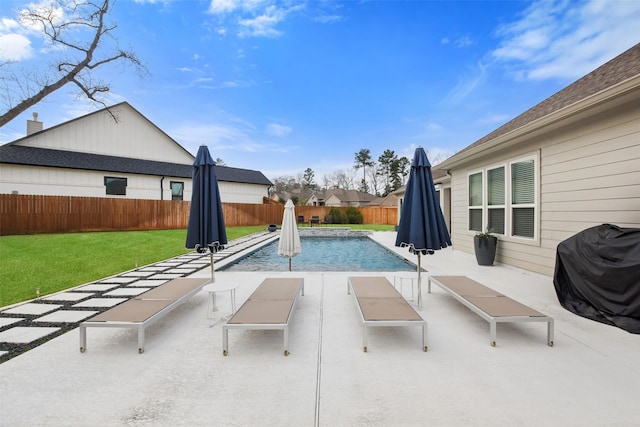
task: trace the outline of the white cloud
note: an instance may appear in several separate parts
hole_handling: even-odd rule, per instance
[[[461,48],[470,46],[474,44],[474,42],[470,37],[466,36],[462,36],[460,37],[454,41],[454,46],[458,48]]]
[[[263,14],[252,18],[239,20],[239,24],[241,28],[238,34],[242,37],[277,37],[281,35],[281,32],[275,28],[285,17],[287,12],[273,5],[266,7]]]
[[[275,3],[273,0],[211,0],[209,5],[208,12],[212,14],[228,14],[235,11],[246,12],[253,12],[261,9],[270,4]]]
[[[281,137],[289,135],[292,131],[292,128],[290,127],[274,123],[272,123],[267,125],[266,132],[267,133],[274,136]]]
[[[439,131],[443,129],[443,126],[437,123],[432,122],[428,122],[426,126],[428,131]]]
[[[506,123],[509,119],[513,118],[512,117],[506,114],[491,114],[479,119],[479,121],[478,122],[482,124],[501,124]]]
[[[230,160],[234,157],[234,153],[274,153],[287,152],[289,148],[270,142],[263,142],[256,137],[257,131],[252,123],[221,111],[216,113],[217,121],[213,123],[205,124],[202,121],[183,123],[167,132],[188,150],[194,154],[202,143],[208,145],[214,158],[219,157],[223,159],[231,166]]]
[[[501,39],[500,44],[491,54],[494,59],[508,66],[514,78],[537,80],[557,78],[570,80],[581,77],[634,45],[638,42],[638,24],[640,20],[640,1],[588,0],[579,2],[565,1],[538,1],[530,5],[522,14],[521,19],[498,28],[497,34]]]
[[[466,75],[460,77],[458,82],[454,88],[448,93],[443,101],[446,105],[454,106],[458,104],[479,85],[486,79],[487,70],[487,66],[479,62],[476,67],[471,68]]]
[[[340,15],[322,15],[315,18],[314,21],[324,24],[326,24],[338,22],[343,21],[344,17]]]
[[[211,13],[216,14],[232,12],[234,10],[239,7],[240,2],[235,0],[211,0],[208,11]]]
[[[233,31],[240,37],[265,37],[274,38],[279,37],[283,32],[276,27],[291,13],[305,8],[305,3],[301,2],[294,2],[292,7],[283,7],[273,0],[211,0],[209,4],[208,12],[219,19],[217,34],[226,35],[229,31]]]
[[[5,34],[0,36],[0,60],[11,61],[18,61],[30,58],[33,54],[33,50],[29,39],[23,35],[19,34]]]

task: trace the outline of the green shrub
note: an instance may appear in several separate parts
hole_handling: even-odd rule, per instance
[[[362,224],[363,222],[363,216],[361,212],[355,207],[348,207],[346,210],[346,216],[349,224]]]
[[[336,207],[332,207],[329,212],[329,214],[332,218],[332,223],[335,224],[342,224],[346,223],[346,219],[347,219],[340,209]]]

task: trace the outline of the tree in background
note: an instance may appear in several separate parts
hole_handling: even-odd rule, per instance
[[[382,196],[384,189],[383,174],[379,163],[374,163],[369,169],[369,183],[370,181],[369,193],[378,196]]]
[[[389,150],[387,149],[379,156],[378,160],[379,168],[378,173],[383,177],[384,183],[384,195],[388,194],[394,190],[393,185],[393,180],[392,180],[394,169],[394,165],[398,160],[397,156],[393,150]]]
[[[392,184],[391,191],[395,191],[396,190],[405,184],[405,179],[409,172],[410,161],[406,157],[397,158],[397,159],[392,162],[390,171]]]
[[[0,118],[0,128],[59,89],[70,83],[75,85],[80,95],[95,103],[108,108],[103,98],[111,89],[109,83],[101,81],[97,74],[96,70],[110,63],[123,62],[134,66],[139,73],[146,73],[146,69],[133,52],[120,49],[115,42],[111,47],[111,51],[107,53],[105,46],[109,41],[114,40],[113,33],[117,26],[106,22],[112,0],[103,0],[96,3],[82,0],[54,0],[47,2],[31,3],[19,16],[20,23],[40,30],[48,47],[51,67],[47,70],[33,70],[28,65],[12,61],[0,63],[0,88],[3,112]],[[116,122],[116,117],[109,111]]]
[[[366,180],[366,167],[368,166],[370,167],[374,165],[374,161],[372,159],[371,154],[369,149],[361,149],[359,152],[355,153],[355,161],[354,168],[357,170],[363,167],[363,178],[361,184],[360,190],[364,192],[368,192],[368,186]]]
[[[303,188],[305,188],[313,190],[317,188],[317,184],[315,183],[314,172],[311,168],[307,168],[304,172],[302,184]]]
[[[356,177],[359,168],[368,167],[361,182],[361,189],[366,185],[366,192],[380,196],[384,196],[404,185],[405,179],[409,172],[409,160],[405,157],[398,158],[393,150],[385,150],[376,163],[371,158],[370,150],[364,149],[356,154],[356,162],[359,157],[362,162],[347,170],[339,170],[323,175],[320,187],[315,181],[315,173],[311,168],[307,168],[302,172],[298,172],[295,177],[286,175],[271,179],[274,185],[269,189],[271,197],[274,193],[281,196],[287,193],[301,193],[301,190],[325,190],[334,189],[351,190],[356,189]]]

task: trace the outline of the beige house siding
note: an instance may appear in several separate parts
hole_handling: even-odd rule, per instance
[[[330,195],[326,200],[325,198],[325,206],[338,207],[342,206],[342,202],[341,201],[338,197],[334,195]]]
[[[14,165],[4,164],[0,167],[0,194],[28,194],[58,196],[100,197],[115,198],[127,198],[161,200],[161,177],[137,174],[129,174],[86,170]],[[166,176],[162,182],[162,200],[172,200],[170,181],[184,182],[183,195],[183,200],[191,200],[191,179]],[[127,178],[126,196],[107,195],[104,180],[105,176]]]
[[[118,122],[105,110],[98,111],[25,137],[9,144],[13,146],[57,150],[67,153],[85,153],[148,161],[153,161],[186,166],[190,172],[194,159],[191,154],[127,103],[121,103],[109,108],[117,118]],[[170,169],[171,174],[178,174],[183,176],[175,177],[147,169],[141,174],[134,168],[110,170],[127,170],[127,172],[117,172],[97,170],[105,164],[84,168],[64,163],[64,167],[38,164],[2,162],[0,168],[0,193],[34,194],[47,195],[172,200],[171,182],[183,182],[183,200],[190,200],[192,192],[191,176],[174,168]],[[219,176],[221,202],[262,204],[270,185],[253,182],[221,181]],[[105,177],[127,178],[126,195],[106,195]],[[226,175],[232,174],[231,168],[224,168]]]
[[[499,153],[494,152],[489,159],[487,154],[452,172],[452,239],[456,248],[473,254],[473,232],[468,232],[468,174],[483,168],[494,166],[534,153],[539,153],[538,205],[537,238],[532,240],[500,236],[496,261],[552,276],[555,264],[556,247],[563,240],[587,228],[604,223],[610,223],[623,227],[640,227],[640,101],[634,101],[609,110],[605,113],[579,121],[544,134],[539,134]]]
[[[93,113],[48,129],[44,132],[34,134],[22,140],[18,144],[24,146],[81,152],[184,164],[193,164],[193,156],[187,151],[128,104],[122,103],[109,108],[118,119],[117,124],[107,111],[101,110]]]
[[[236,203],[261,204],[263,199],[268,193],[266,186],[243,183],[228,182],[218,181],[221,201],[227,203]],[[184,200],[190,200],[190,194],[188,199]]]

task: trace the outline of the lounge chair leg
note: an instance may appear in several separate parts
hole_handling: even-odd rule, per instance
[[[228,329],[225,325],[223,328],[223,356],[227,356],[228,354]]]
[[[140,326],[138,330],[138,353],[140,354],[144,353],[144,349],[145,333],[144,327]]]
[[[367,345],[368,329],[365,323],[363,326],[363,344],[364,352],[367,352]]]
[[[548,343],[548,346],[552,347],[554,344],[554,326],[553,319],[552,319],[548,322],[548,335],[547,339]]]
[[[80,352],[83,353],[86,351],[86,327],[82,325],[80,325]]]
[[[284,326],[283,330],[284,336],[284,355],[287,356],[288,356],[288,326]]]
[[[490,343],[492,347],[495,347],[496,345],[496,323],[494,322],[490,322]]]
[[[428,327],[426,321],[425,322],[422,327],[423,337],[422,341],[423,349],[424,352],[427,352],[428,348],[427,344],[428,338],[427,339]]]

